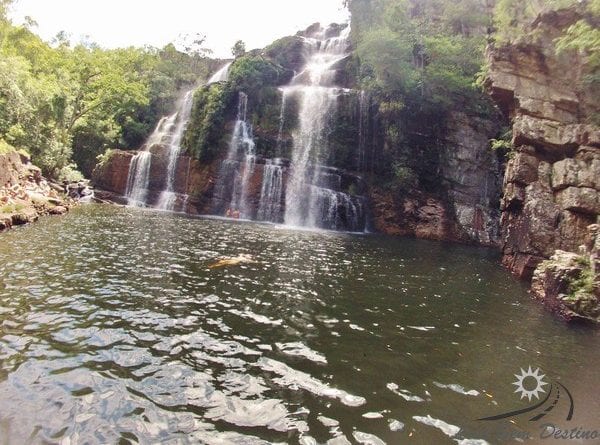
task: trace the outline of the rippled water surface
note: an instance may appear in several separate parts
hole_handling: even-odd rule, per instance
[[[575,403],[574,424],[598,427],[599,335],[590,329],[566,327],[529,300],[524,288],[499,266],[496,253],[482,249],[390,237],[295,231],[273,226],[191,218],[135,209],[87,206],[61,218],[47,218],[31,226],[0,234],[0,443],[207,443],[211,444],[298,443],[379,443],[459,444],[505,443],[513,432],[538,434],[539,424],[524,416],[495,421],[475,420],[528,405],[514,394],[514,374],[530,365],[569,388]],[[251,255],[251,262],[221,267],[209,267],[224,256]],[[564,423],[564,407],[561,402],[545,420]]]

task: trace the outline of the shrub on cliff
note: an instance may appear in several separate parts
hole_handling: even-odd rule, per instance
[[[277,40],[268,46],[264,51],[265,55],[277,64],[286,69],[291,70],[299,70],[305,62],[304,57],[304,43],[302,38],[298,36],[288,36]]]
[[[249,95],[263,87],[268,86],[280,85],[282,81],[282,77],[284,69],[263,56],[249,54],[237,59],[231,66],[229,73],[229,82],[232,89],[239,91],[243,91]]]
[[[217,83],[198,89],[194,95],[194,102],[189,123],[185,133],[183,144],[193,157],[202,161],[209,161],[215,158],[228,135],[223,132],[228,111],[231,107],[235,94],[230,85],[226,83]]]

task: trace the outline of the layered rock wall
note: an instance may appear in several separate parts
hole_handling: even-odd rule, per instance
[[[493,49],[489,54],[490,65],[488,83],[492,96],[512,120],[514,153],[508,163],[504,179],[501,222],[503,263],[518,276],[529,279],[539,263],[554,254],[557,249],[574,252],[584,243],[588,225],[596,222],[600,211],[600,128],[590,122],[599,109],[598,95],[584,82],[585,62],[583,56],[573,52],[557,54],[555,42],[565,29],[581,18],[576,10],[561,10],[541,15],[532,25],[528,38],[522,42]]]

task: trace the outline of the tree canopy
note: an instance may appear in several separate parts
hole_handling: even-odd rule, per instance
[[[72,45],[64,31],[55,36],[52,46],[40,39],[34,32],[35,23],[30,20],[19,26],[12,23],[7,15],[12,0],[0,0],[0,141],[28,151],[46,174],[57,178],[77,176],[77,169],[89,175],[99,155],[109,148],[138,148],[160,117],[170,110],[182,87],[193,84],[208,73],[210,59],[202,49],[203,37],[199,35],[189,37],[183,52],[170,44],[161,49],[151,48],[127,48],[107,50],[88,42]]]

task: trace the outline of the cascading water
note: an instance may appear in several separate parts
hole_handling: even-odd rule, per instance
[[[132,159],[129,167],[126,194],[128,205],[140,207],[146,206],[149,189],[150,172],[152,157],[150,150],[153,146],[161,144],[169,133],[172,127],[176,114],[162,117],[157,124],[154,130],[142,147]]]
[[[154,130],[137,154],[133,157],[129,168],[126,192],[128,205],[135,206],[146,206],[148,202],[150,172],[152,161],[151,148],[158,146],[166,146],[168,153],[168,161],[166,173],[166,182],[165,189],[161,193],[156,207],[165,210],[173,210],[176,202],[177,195],[174,190],[177,164],[181,149],[180,143],[187,123],[191,113],[193,90],[189,90],[183,97],[176,112],[171,115],[161,118]]]
[[[346,27],[335,37],[329,37],[336,32],[336,28],[322,29],[310,37],[303,37],[306,59],[305,67],[294,76],[289,85],[280,88],[281,100],[276,140],[272,148],[273,158],[267,158],[257,155],[252,128],[248,118],[248,95],[239,91],[237,114],[226,158],[222,161],[213,193],[212,210],[214,214],[281,223],[288,225],[336,230],[364,231],[366,224],[364,197],[356,195],[364,190],[362,179],[350,173],[326,166],[335,155],[328,143],[331,127],[338,108],[338,96],[348,97],[355,93],[336,86],[336,64],[348,56],[348,40],[350,28]],[[368,119],[360,117],[358,164],[365,165],[364,150]],[[229,67],[229,63],[214,74],[209,83],[225,80]],[[291,135],[292,147],[288,147],[286,126],[295,127]],[[361,100],[359,113],[368,112],[368,100]],[[265,127],[261,126],[261,138],[265,137]],[[284,158],[291,148],[291,159]]]
[[[193,89],[185,94],[177,112],[167,119],[171,122],[169,126],[170,136],[170,140],[168,146],[168,158],[166,188],[160,194],[156,208],[170,211],[174,210],[178,195],[175,191],[175,179],[177,166],[181,150],[181,142],[185,128],[190,117],[193,99]],[[182,201],[185,202],[185,196]]]
[[[281,156],[282,151],[283,137],[283,133],[285,121],[285,117],[287,97],[286,90],[282,90],[282,97],[280,110],[279,123],[278,134],[276,144],[276,155]]]
[[[282,201],[283,195],[283,178],[284,168],[279,159],[268,159],[264,167],[263,177],[257,219],[261,221],[282,222],[283,218],[283,205]]]
[[[141,150],[132,159],[130,165],[128,174],[126,190],[127,205],[141,207],[145,205],[148,192],[148,186],[152,154],[148,151]]]
[[[284,220],[286,225],[351,230],[364,230],[364,217],[362,213],[362,204],[358,204],[360,198],[351,196],[341,191],[330,188],[328,179],[319,163],[327,159],[328,151],[326,136],[330,116],[339,95],[344,91],[340,88],[334,86],[335,74],[334,65],[348,56],[347,50],[348,46],[349,26],[337,37],[325,39],[323,30],[311,37],[305,39],[309,52],[308,60],[303,70],[294,77],[290,85],[285,88],[284,95],[290,94],[295,96],[299,103],[298,128],[293,135],[293,153],[290,168],[291,172],[286,191]]]
[[[367,167],[367,155],[366,151],[367,143],[367,136],[369,129],[369,119],[370,95],[364,91],[361,91],[359,96],[358,137],[358,147],[357,170],[360,171],[366,171]]]
[[[207,84],[210,84],[218,82],[227,81],[228,79],[229,68],[232,62],[228,62],[211,76],[212,77],[208,80]]]
[[[252,127],[247,121],[247,108],[248,96],[240,91],[238,99],[238,107],[236,120],[229,147],[227,159],[222,163],[216,188],[214,206],[220,214],[223,210],[221,204],[229,195],[228,209],[232,211],[239,211],[242,218],[251,218],[251,209],[247,201],[250,182],[254,170],[256,158],[255,147],[252,132]]]

